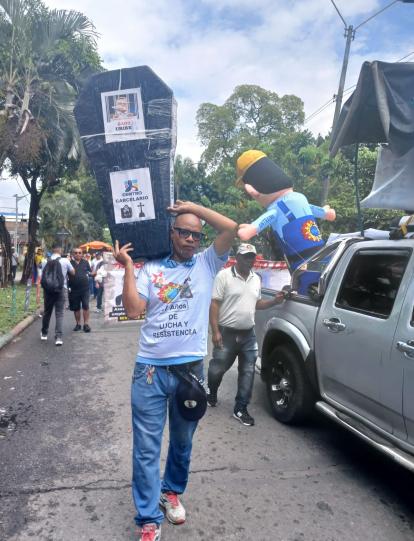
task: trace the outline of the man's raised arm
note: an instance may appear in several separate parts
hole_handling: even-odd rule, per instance
[[[223,255],[230,250],[234,239],[237,233],[238,224],[230,218],[228,218],[213,210],[194,203],[177,200],[175,204],[167,209],[172,213],[177,214],[190,213],[195,215],[215,229],[218,233],[214,242],[215,250],[218,256]]]

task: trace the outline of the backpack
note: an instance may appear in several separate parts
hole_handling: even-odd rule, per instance
[[[64,283],[64,279],[61,265],[59,260],[60,258],[50,260],[46,263],[45,267],[42,272],[41,285],[44,290],[49,293],[58,293],[63,290]]]

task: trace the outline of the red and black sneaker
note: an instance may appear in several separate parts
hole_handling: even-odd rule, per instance
[[[160,541],[161,537],[161,525],[154,523],[147,523],[142,526],[139,530],[138,536],[138,541]]]

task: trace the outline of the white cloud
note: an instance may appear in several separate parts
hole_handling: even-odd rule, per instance
[[[47,0],[51,7],[80,10],[91,18],[100,34],[99,49],[107,69],[147,64],[175,91],[178,103],[178,152],[197,160],[201,151],[196,135],[195,114],[201,102],[209,101],[220,104],[230,95],[236,85],[247,83],[260,85],[281,94],[295,94],[303,99],[307,116],[332,98],[337,89],[344,45],[343,25],[329,0],[256,0],[253,9],[251,0],[167,0],[125,0],[119,4],[103,0]],[[357,24],[386,4],[383,0],[335,0],[348,24]],[[361,64],[366,59],[367,35],[361,30],[353,43],[346,87],[356,82]],[[315,133],[327,133],[331,125],[334,107],[332,105],[306,125]],[[371,51],[377,58],[395,60],[410,51],[408,43],[395,42],[385,51]]]

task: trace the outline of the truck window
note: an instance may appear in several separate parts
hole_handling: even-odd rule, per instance
[[[342,308],[367,314],[371,316],[386,319],[391,313],[397,293],[409,259],[411,254],[410,250],[363,250],[354,255],[348,267],[337,298],[336,306]]]
[[[302,266],[295,270],[292,277],[292,289],[298,292],[299,295],[312,298],[314,299],[317,293],[318,282],[321,274],[329,263],[332,257],[340,245],[340,242],[336,242],[332,244],[327,245],[311,258]]]

